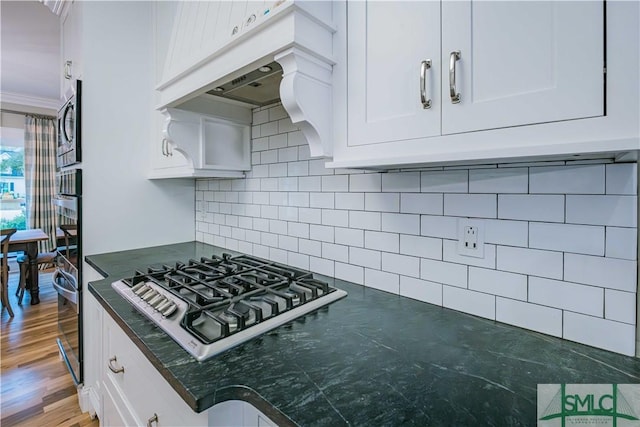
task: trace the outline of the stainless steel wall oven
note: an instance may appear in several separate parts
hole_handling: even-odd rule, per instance
[[[76,384],[80,384],[83,378],[82,365],[82,299],[81,256],[82,252],[81,225],[81,169],[58,171],[56,178],[57,184],[57,193],[53,201],[56,212],[58,232],[57,245],[56,269],[52,277],[52,284],[58,295],[58,337],[57,341],[60,352]]]

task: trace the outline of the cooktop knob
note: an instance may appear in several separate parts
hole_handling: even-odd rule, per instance
[[[172,315],[176,310],[177,309],[177,305],[175,303],[171,302],[169,306],[162,310],[161,313],[164,317],[168,317]]]
[[[152,299],[157,295],[159,294],[158,292],[152,289],[151,291],[144,294],[144,296],[142,296],[142,298],[145,302],[149,302]]]

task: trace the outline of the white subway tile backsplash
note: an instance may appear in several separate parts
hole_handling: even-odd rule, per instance
[[[278,219],[286,221],[298,221],[298,207],[280,206],[278,209]]]
[[[298,240],[297,238],[288,236],[287,236],[282,235],[278,236],[278,248],[293,252],[298,252]]]
[[[605,190],[605,165],[600,164],[596,165],[570,166],[534,167],[530,168],[529,177],[529,192],[533,194],[604,194]]]
[[[333,169],[328,169],[325,167],[326,159],[315,159],[313,160],[309,160],[309,175],[333,175],[334,173]]]
[[[565,216],[565,196],[561,195],[502,195],[501,193],[498,197],[498,218],[505,219],[556,222],[564,222]]]
[[[310,207],[310,198],[309,193],[305,192],[290,192],[289,195],[289,205],[297,207]]]
[[[270,233],[264,232],[262,233],[261,234],[261,238],[260,243],[265,246],[272,247],[277,247],[278,245],[278,235],[273,233]]]
[[[431,282],[401,275],[400,278],[400,295],[417,300],[426,302],[437,305],[442,306],[442,291],[443,285],[438,283]]]
[[[353,228],[369,230],[381,230],[381,213],[377,212],[371,212],[349,211],[349,227]]]
[[[321,257],[321,250],[322,246],[321,242],[315,240],[311,240],[305,239],[300,238],[298,241],[300,253],[311,255],[315,257]]]
[[[260,138],[256,138],[252,140],[252,150],[253,152],[257,152],[267,150],[269,149],[269,142],[268,137],[265,136],[267,135],[258,135],[263,137]],[[258,130],[258,134],[260,133]],[[260,128],[259,126],[258,129]]]
[[[310,225],[310,239],[334,243],[334,227],[319,225]]]
[[[334,209],[334,193],[319,193],[312,192],[310,195],[310,207],[315,208],[321,208]]]
[[[316,257],[310,256],[309,260],[310,262],[310,270],[314,272],[328,276],[334,276],[335,270],[334,261],[332,260]]]
[[[631,292],[636,292],[637,280],[637,263],[633,261],[611,258],[606,258],[593,256],[570,254],[564,254],[564,279],[568,281]]]
[[[363,230],[348,228],[335,228],[335,243],[358,247],[364,247],[364,232]]]
[[[626,292],[609,289],[605,289],[605,318],[611,320],[627,323],[634,325],[636,324],[636,294],[631,292]]]
[[[310,224],[321,224],[321,209],[317,208],[299,208],[299,221]]]
[[[358,175],[350,175],[349,189],[347,190],[354,192],[381,192],[381,174],[360,174]]]
[[[409,235],[401,234],[400,237],[400,253],[406,255],[412,255],[425,258],[440,260],[442,259],[442,239]]]
[[[441,171],[421,172],[421,192],[438,193],[466,193],[468,190],[468,170],[448,170],[446,171]]]
[[[288,176],[293,177],[301,177],[309,175],[309,162],[305,160],[303,161],[294,161],[288,163]]]
[[[262,164],[266,164],[277,163],[278,161],[278,151],[276,150],[266,150],[268,151],[264,151],[260,152],[260,163]]]
[[[444,214],[452,216],[474,217],[485,218],[497,218],[497,199],[495,194],[444,194]]]
[[[638,234],[636,228],[628,228],[606,227],[605,236],[606,234],[606,243],[605,256],[609,258],[619,258],[631,260],[637,260],[637,238]]]
[[[603,317],[604,298],[604,292],[603,288],[535,277],[529,277],[529,302],[595,316],[599,317]]]
[[[358,210],[364,210],[364,193],[354,193],[347,192],[343,193],[335,193],[335,209]]]
[[[344,280],[348,281],[362,285],[364,284],[364,268],[345,263],[335,261],[335,277]]]
[[[458,231],[458,217],[450,217],[426,215],[421,215],[421,235],[433,237],[456,239]]]
[[[382,252],[382,270],[385,271],[413,277],[420,277],[420,259],[416,257],[412,256],[400,255],[386,252]]]
[[[495,319],[495,313],[496,309],[495,304],[496,297],[492,295],[477,292],[450,286],[443,286],[443,306],[449,308],[466,313],[490,319]]]
[[[598,255],[603,256],[605,249],[605,240],[604,227],[600,226],[590,226],[566,224],[529,222],[529,247],[533,248],[576,253],[583,254]]]
[[[322,209],[322,224],[340,227],[348,227],[349,223],[349,212],[344,210]]]
[[[287,235],[295,237],[305,238],[305,239],[309,237],[309,224],[305,223],[295,222],[289,222],[288,224]]]
[[[275,149],[284,148],[288,146],[287,135],[288,134],[281,134],[277,135],[269,136],[269,149]],[[261,128],[261,131],[264,136],[264,128]]]
[[[542,306],[500,297],[496,297],[496,320],[505,323],[544,333],[550,335],[560,337],[562,336],[562,311],[557,309]]]
[[[498,246],[496,257],[498,270],[506,271],[556,279],[562,279],[563,275],[563,254],[558,252],[503,246]]]
[[[332,175],[330,176],[322,176],[322,191],[327,192],[341,192],[349,190],[349,175]]]
[[[381,252],[367,249],[363,249],[355,247],[349,247],[349,263],[356,265],[366,267],[374,269],[381,269]]]
[[[349,260],[349,247],[342,245],[335,245],[337,244],[322,242],[322,256],[323,258],[347,263]]]
[[[388,212],[399,212],[400,200],[398,193],[365,193],[365,210],[369,211]]]
[[[279,127],[284,125],[288,128],[280,132],[287,132],[288,142],[288,146],[292,147],[293,146],[298,146],[307,145],[306,139],[302,133],[295,125],[291,126],[290,123],[286,123],[280,120]]]
[[[272,164],[268,165],[269,169],[269,177],[286,177],[288,173],[287,170],[287,164],[285,163],[281,164],[277,163],[279,164]]]
[[[381,227],[382,231],[418,235],[420,234],[420,215],[386,213],[382,213],[382,223]]]
[[[420,192],[420,172],[404,172],[402,173],[385,173],[381,175],[382,183],[382,192]]]
[[[407,213],[441,215],[443,214],[443,194],[431,194],[427,193],[423,194],[417,193],[400,193],[400,212]]]
[[[269,231],[272,233],[283,234],[287,234],[288,224],[286,221],[278,220],[270,220],[269,223]]]
[[[621,164],[612,164],[606,165],[606,194],[629,195],[638,195],[637,182],[637,163],[623,163]]]
[[[586,224],[629,227],[637,227],[637,196],[611,196],[607,195],[599,196],[567,195],[566,208],[566,222],[578,224]]]
[[[372,231],[365,231],[365,248],[398,253],[399,251],[399,235],[396,233],[391,233]]]
[[[396,274],[394,274],[366,268],[365,271],[365,280],[364,282],[365,286],[396,294],[399,294],[399,276]]]
[[[529,234],[528,229],[528,223],[524,221],[496,220],[484,219],[482,223],[484,227],[484,239],[486,243],[490,243],[502,245],[513,246],[527,247]]]
[[[469,171],[469,193],[528,193],[528,168],[503,168],[501,169],[474,169]]]
[[[310,266],[309,265],[309,256],[304,254],[292,252],[288,252],[288,257],[287,264],[292,266],[306,270],[309,270]]]
[[[571,162],[538,162],[465,166],[461,165],[386,172],[325,168],[326,159],[310,159],[309,145],[279,103],[254,110],[251,168],[246,179],[196,179],[195,206],[196,240],[209,243],[384,290],[529,329],[617,351],[630,352],[635,343],[637,261],[637,164],[607,161]],[[483,259],[458,255],[458,222],[467,216],[479,225],[485,241]],[[586,318],[588,327],[580,330],[578,324]]]
[[[420,276],[423,279],[434,282],[465,288],[467,287],[468,269],[467,265],[456,264],[428,259],[421,259]]]
[[[298,177],[298,187],[299,191],[320,192],[321,190],[321,176],[306,176],[304,177]]]
[[[631,356],[635,356],[635,326],[600,318],[565,311],[563,321],[563,338]]]
[[[469,289],[475,290],[480,292],[526,301],[527,299],[527,276],[519,274],[511,273],[489,269],[473,267],[469,267]]]

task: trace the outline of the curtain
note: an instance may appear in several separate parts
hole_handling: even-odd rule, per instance
[[[25,115],[25,136],[24,140],[25,152],[25,177],[27,213],[26,218],[28,228],[40,228],[49,236],[49,240],[38,243],[40,252],[50,252],[56,248],[56,235],[55,212],[52,202],[55,191],[56,149],[56,140],[55,123],[53,119],[32,115]]]

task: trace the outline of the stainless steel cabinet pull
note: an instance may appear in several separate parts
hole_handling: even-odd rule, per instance
[[[162,140],[162,155],[166,157],[168,156],[167,147],[167,140],[168,139],[164,138]]]
[[[69,60],[65,62],[64,69],[64,78],[68,80],[72,78],[71,71],[72,61]]]
[[[154,423],[155,422],[157,426],[158,421],[158,417],[156,413],[154,413],[153,417],[149,418],[147,422],[147,427],[152,427],[152,423]]]
[[[424,109],[430,109],[432,104],[431,99],[427,99],[426,90],[426,76],[427,70],[431,69],[431,60],[425,60],[421,62],[420,77],[420,90],[421,102]]]
[[[449,77],[450,95],[451,101],[454,105],[460,102],[460,93],[456,93],[456,61],[460,60],[461,56],[461,51],[455,51],[450,53],[449,72]]]
[[[112,364],[117,361],[117,360],[116,356],[113,356],[113,357],[109,359],[109,362],[108,366],[110,370],[114,373],[123,373],[124,371],[124,367],[117,368]]]

